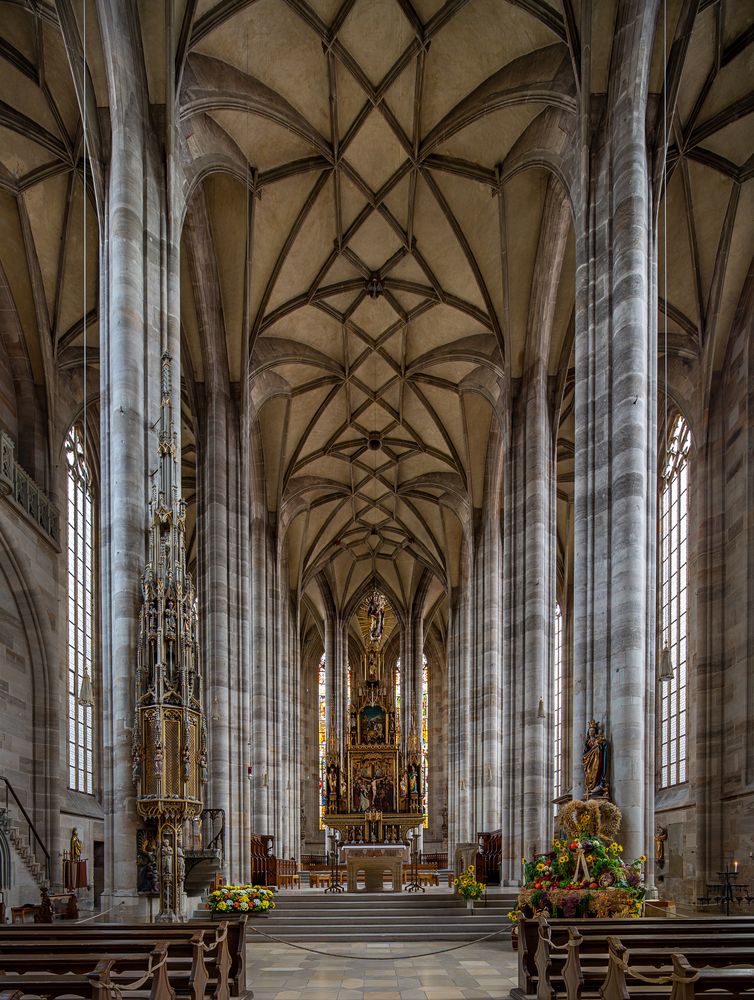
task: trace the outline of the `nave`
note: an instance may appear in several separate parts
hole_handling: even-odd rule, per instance
[[[245,961],[258,926],[287,942],[359,945],[358,936],[393,934],[395,944],[463,943],[503,980],[517,942],[516,996],[572,999],[581,974],[584,998],[691,997],[715,984],[725,996],[749,992],[746,956],[754,907],[754,160],[754,7],[736,0],[0,0],[0,990],[56,993],[202,995],[310,989],[305,960],[289,978]],[[407,990],[474,990],[462,951],[436,960],[449,982],[422,982],[420,963]],[[473,925],[499,937],[469,945]],[[364,971],[362,993],[380,992]]]

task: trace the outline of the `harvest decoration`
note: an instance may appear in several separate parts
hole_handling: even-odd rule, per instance
[[[646,858],[645,854],[628,864],[622,860],[623,847],[615,841],[606,844],[596,836],[583,836],[564,840],[554,838],[551,851],[528,860],[522,859],[524,885],[518,897],[516,908],[508,913],[508,918],[515,924],[521,916],[531,916],[541,910],[555,917],[637,917],[641,914],[645,890],[641,882],[641,870]]]
[[[211,893],[207,901],[210,911],[230,915],[234,913],[260,914],[275,907],[273,891],[264,887],[249,885],[224,885]]]
[[[479,882],[475,879],[474,865],[471,865],[452,882],[457,893],[467,900],[471,900],[480,898],[486,889],[486,884]]]

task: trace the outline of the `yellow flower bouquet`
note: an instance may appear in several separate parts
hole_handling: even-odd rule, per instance
[[[274,893],[269,888],[247,885],[224,885],[210,893],[208,900],[209,909],[213,912],[229,916],[243,913],[253,915],[257,915],[269,910],[275,908]]]
[[[473,865],[470,865],[453,883],[457,893],[467,900],[472,900],[480,898],[486,889],[486,884],[477,881],[475,877],[475,871]]]

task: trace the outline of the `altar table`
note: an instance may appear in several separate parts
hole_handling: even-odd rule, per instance
[[[402,877],[403,863],[408,860],[408,851],[405,846],[394,844],[360,844],[342,846],[341,852],[346,862],[347,872],[347,888],[349,892],[357,892],[357,875],[363,870],[365,878],[365,892],[383,891],[383,880],[385,871],[389,869],[392,879],[392,892],[402,892]]]

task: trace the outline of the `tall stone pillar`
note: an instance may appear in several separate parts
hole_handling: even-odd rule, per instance
[[[504,801],[510,803],[511,814],[504,823],[504,879],[520,879],[520,856],[548,849],[551,831],[552,770],[549,752],[548,714],[551,703],[551,674],[555,613],[555,559],[554,530],[555,508],[554,420],[548,392],[548,369],[556,304],[571,217],[569,202],[559,181],[550,180],[543,209],[543,220],[532,279],[524,367],[518,392],[511,404],[505,482],[505,547],[504,606],[506,659],[504,670],[507,701],[505,712]]]
[[[202,629],[207,697],[210,775],[207,806],[226,810],[226,876],[230,877],[237,860],[230,832],[236,820],[231,804],[231,776],[234,770],[230,737],[235,703],[229,647],[229,583],[228,576],[230,556],[228,544],[229,520],[228,445],[229,399],[219,386],[209,384],[203,426],[199,446],[200,461],[198,491],[200,528],[199,547],[201,564],[199,578],[202,601]]]
[[[100,364],[102,523],[100,561],[102,578],[103,734],[105,841],[105,896],[110,906],[137,905],[135,839],[137,824],[130,752],[136,643],[141,571],[146,557],[146,507],[151,450],[145,451],[149,425],[157,419],[159,407],[159,358],[165,318],[161,294],[159,258],[163,228],[164,202],[159,161],[148,139],[153,133],[150,121],[140,35],[132,4],[124,0],[102,0],[97,4],[110,99],[111,155],[101,247]]]
[[[502,723],[503,687],[502,664],[502,544],[500,518],[502,498],[501,494],[504,452],[498,420],[494,416],[490,428],[482,508],[475,520],[473,579],[473,654],[469,664],[475,733],[473,770],[474,790],[473,810],[475,832],[499,829],[502,823],[501,802],[503,727]]]
[[[550,528],[554,512],[552,505],[553,447],[550,415],[547,403],[547,373],[544,361],[540,359],[527,374],[521,408],[525,414],[523,434],[518,443],[521,448],[524,466],[523,499],[524,533],[523,597],[524,667],[522,678],[523,772],[523,796],[522,838],[525,855],[547,849],[549,838],[549,805],[551,797],[546,720],[540,717],[539,706],[541,698],[544,707],[550,701],[549,680],[554,622],[553,559]]]
[[[458,843],[471,841],[476,833],[474,817],[472,813],[473,769],[472,677],[470,668],[471,648],[471,618],[470,597],[471,559],[468,541],[464,540],[461,562],[461,579],[451,592],[448,646],[448,840],[449,862],[452,868],[455,847]]]
[[[274,696],[269,650],[268,624],[272,619],[267,583],[267,559],[268,551],[262,449],[258,423],[247,399],[246,415],[247,425],[243,436],[248,450],[248,474],[243,483],[250,495],[249,555],[250,559],[249,585],[251,600],[250,628],[251,718],[249,722],[251,768],[250,825],[253,833],[258,835],[270,832],[271,801],[270,796],[269,749],[271,740],[272,700]]]
[[[611,795],[623,812],[622,838],[629,856],[647,848],[645,800],[647,788],[645,753],[654,754],[653,699],[654,683],[654,637],[647,634],[654,621],[656,453],[656,309],[650,280],[653,236],[649,159],[646,138],[647,87],[658,0],[626,0],[618,6],[604,123],[592,138],[577,216],[576,421],[573,761],[574,795],[584,788],[581,762],[583,739],[589,717],[606,722],[611,746]]]

